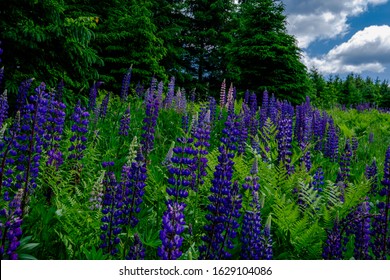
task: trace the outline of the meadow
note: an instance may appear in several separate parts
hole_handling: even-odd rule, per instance
[[[0,98],[1,143],[0,147],[1,175],[0,224],[1,259],[107,260],[165,259],[390,259],[390,112],[371,107],[319,109],[312,105],[309,97],[300,105],[294,106],[286,101],[276,99],[272,93],[240,92],[222,82],[219,99],[199,100],[196,90],[187,91],[177,86],[173,77],[167,86],[153,78],[148,89],[130,87],[130,70],[124,77],[120,95],[100,90],[99,81],[91,86],[88,96],[66,96],[63,83],[53,90],[42,83],[35,88],[33,80],[25,80],[19,88],[14,110],[8,110],[6,91]]]

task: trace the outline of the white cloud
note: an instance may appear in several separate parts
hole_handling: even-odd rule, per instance
[[[286,9],[288,26],[287,24],[288,33],[295,35],[298,41],[298,45],[302,48],[306,48],[314,41],[318,39],[330,39],[345,35],[348,31],[349,27],[347,21],[348,17],[356,16],[367,10],[368,5],[377,5],[386,3],[388,0],[310,0],[285,0],[284,2]]]
[[[323,73],[347,73],[349,72],[360,73],[364,71],[370,71],[379,73],[385,70],[387,64],[390,64],[390,26],[386,25],[379,26],[373,25],[355,33],[348,41],[336,46],[323,56],[311,58],[305,52],[304,54],[303,61],[309,68],[314,67]]]

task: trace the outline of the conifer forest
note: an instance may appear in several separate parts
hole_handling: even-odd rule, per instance
[[[243,260],[383,260],[390,259],[390,87],[387,80],[374,79],[352,73],[344,77],[325,77],[315,69],[309,69],[301,62],[301,51],[294,36],[287,34],[284,2],[273,0],[111,0],[8,0],[0,2],[0,254],[2,260]]]

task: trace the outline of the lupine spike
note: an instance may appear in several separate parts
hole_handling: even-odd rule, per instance
[[[123,78],[122,83],[121,93],[120,96],[121,100],[127,100],[129,91],[130,84],[132,71],[132,66],[130,66],[130,67],[127,71]]]
[[[34,79],[33,77],[32,79],[30,79],[23,81],[19,87],[18,92],[16,103],[16,110],[22,110],[24,106],[27,102],[27,98],[28,92]]]
[[[88,109],[92,111],[95,109],[96,105],[96,100],[98,92],[99,87],[104,83],[100,81],[99,81],[95,83],[94,83],[90,89],[89,96],[89,98]]]
[[[120,120],[120,122],[119,135],[126,136],[128,136],[130,127],[131,116],[130,111],[130,106],[128,106],[128,107],[123,115]]]
[[[103,181],[104,187],[104,194],[102,210],[102,214],[104,215],[101,220],[102,224],[101,227],[102,233],[100,237],[101,241],[102,242],[100,246],[105,254],[109,254],[113,256],[119,252],[118,245],[120,243],[120,239],[119,235],[122,230],[123,218],[122,220],[123,193],[115,177],[115,173],[111,171],[107,171],[105,175],[105,180]],[[103,169],[114,165],[114,162],[102,162]]]
[[[20,241],[22,234],[21,223],[22,225],[22,202],[24,195],[24,189],[19,189],[14,198],[9,200],[9,205],[8,209],[1,209],[0,212],[0,257],[2,260],[7,259],[14,260],[18,259],[18,254],[15,252],[20,245]]]
[[[183,251],[180,251],[183,241],[183,237],[181,236],[184,231],[185,220],[184,219],[184,208],[187,206],[184,203],[171,200],[168,200],[166,204],[168,209],[164,212],[162,220],[162,229],[160,232],[160,237],[162,244],[158,249],[157,253],[160,258],[164,260],[175,260],[181,257]]]
[[[9,109],[7,97],[7,90],[5,90],[0,96],[0,128],[2,127],[5,120],[7,119],[8,115],[8,109]]]
[[[70,152],[69,159],[81,160],[84,156],[84,150],[86,149],[86,145],[87,139],[86,135],[88,131],[89,117],[89,113],[81,105],[80,100],[75,107],[72,117],[73,124],[71,128],[73,134],[70,139],[71,145],[68,150]]]
[[[100,107],[100,111],[99,113],[100,117],[105,118],[107,113],[107,110],[109,102],[110,93],[107,93],[104,98],[102,102]]]
[[[145,248],[140,239],[138,233],[134,234],[134,240],[130,247],[129,253],[127,254],[126,259],[127,260],[144,260],[145,256]]]
[[[223,131],[225,135],[221,139],[222,144],[219,148],[220,154],[218,158],[219,163],[216,167],[216,169],[210,190],[212,194],[209,197],[210,203],[207,207],[210,212],[205,216],[209,223],[205,226],[206,234],[201,239],[206,243],[199,247],[200,255],[200,259],[225,259],[230,257],[229,249],[232,249],[231,239],[235,232],[235,225],[232,219],[232,224],[228,224],[229,214],[231,214],[236,218],[235,210],[241,203],[236,198],[236,194],[231,191],[237,188],[232,185],[233,167],[234,163],[232,159],[234,158],[237,148],[236,144],[239,136],[238,124],[235,115],[229,115]],[[226,235],[227,240],[224,239]]]

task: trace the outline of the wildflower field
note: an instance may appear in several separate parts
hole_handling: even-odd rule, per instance
[[[0,98],[1,141],[0,146],[1,176],[0,225],[1,259],[116,259],[386,259],[390,258],[390,112],[367,107],[343,109],[320,110],[312,106],[309,98],[298,107],[276,98],[270,93],[238,92],[223,81],[219,99],[198,100],[195,90],[187,92],[175,85],[174,77],[167,86],[153,78],[149,88],[129,89],[131,68],[124,77],[120,95],[99,90],[101,83],[97,82],[90,89],[88,98],[81,96],[78,102],[67,102],[62,82],[56,89],[50,89],[43,83],[34,89],[32,78],[20,84],[14,112],[9,110],[5,91]]]

